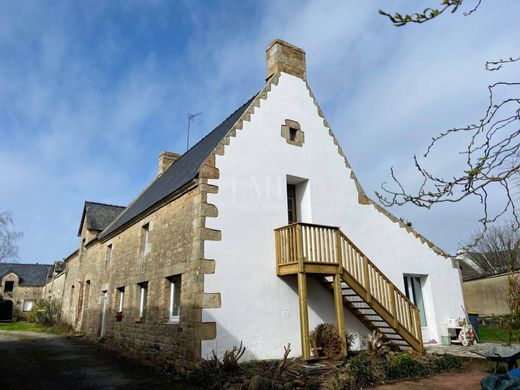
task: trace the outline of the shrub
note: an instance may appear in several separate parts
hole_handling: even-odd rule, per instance
[[[350,374],[353,380],[353,384],[358,388],[363,388],[372,385],[376,383],[378,378],[377,377],[375,368],[368,357],[364,355],[359,355],[361,356],[351,359],[347,364],[347,370]]]
[[[384,367],[385,371],[385,374],[388,379],[398,379],[422,376],[430,375],[430,371],[427,364],[424,364],[418,361],[413,359],[409,354],[405,353],[406,354],[399,355],[394,358],[393,361],[387,362]]]
[[[462,368],[462,364],[460,360],[456,357],[452,355],[445,354],[441,355],[435,355],[436,358],[430,362],[430,367],[431,365],[432,372],[437,373],[439,372]]]
[[[241,342],[239,347],[233,347],[233,349],[225,351],[222,359],[219,359],[214,351],[211,358],[207,359],[203,359],[200,361],[197,369],[189,371],[186,378],[188,383],[192,385],[202,387],[206,389],[219,389],[224,388],[225,384],[240,382],[240,376],[244,371],[238,362],[243,355],[246,349]]]
[[[30,313],[28,314],[27,318],[29,322],[34,322],[41,325],[50,327],[57,325],[60,321],[60,312],[61,306],[58,300],[53,298],[47,299],[40,298],[36,300]]]
[[[311,338],[315,347],[317,348],[321,348],[321,353],[325,356],[331,359],[338,359],[344,355],[343,350],[343,340],[338,334],[337,330],[335,326],[329,323],[323,323],[318,325],[311,333]]]
[[[347,358],[346,363],[337,373],[326,381],[325,388],[333,390],[351,390],[369,387],[386,380],[390,381],[409,378],[428,376],[432,374],[455,369],[463,367],[459,358],[449,355],[430,355],[423,357],[414,357],[407,353],[395,354],[397,355],[388,354],[386,360],[380,363],[375,363],[372,355],[362,353],[353,358]]]

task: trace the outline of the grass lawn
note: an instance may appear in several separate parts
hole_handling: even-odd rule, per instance
[[[501,342],[505,343],[509,342],[509,333],[508,329],[500,328],[479,328],[479,336],[481,342]],[[512,334],[512,342],[516,343],[520,343],[520,330],[516,329],[513,329]]]
[[[10,323],[0,323],[0,330],[9,331],[20,331],[41,332],[46,332],[47,330],[46,328],[40,325],[34,323],[24,322],[14,322]]]

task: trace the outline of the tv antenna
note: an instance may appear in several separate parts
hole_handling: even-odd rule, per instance
[[[188,151],[189,147],[190,128],[191,123],[194,119],[196,117],[203,114],[200,111],[199,113],[191,114],[193,113],[188,113],[187,119],[188,117],[187,135],[187,146],[186,151]]]

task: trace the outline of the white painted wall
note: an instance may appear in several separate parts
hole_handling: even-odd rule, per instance
[[[275,271],[274,229],[287,224],[286,186],[287,175],[308,179],[304,222],[338,226],[404,292],[403,273],[428,275],[424,290],[424,294],[430,337],[439,341],[439,332],[447,318],[463,316],[463,301],[458,269],[453,269],[451,261],[437,255],[419,240],[370,206],[359,204],[354,182],[350,177],[351,172],[345,165],[302,80],[283,73],[278,85],[274,86],[252,117],[226,148],[224,156],[217,156],[216,164],[220,171],[220,179],[209,182],[219,186],[219,193],[208,195],[208,202],[218,206],[219,217],[207,219],[207,227],[222,230],[222,241],[206,243],[206,258],[216,259],[216,271],[214,275],[206,275],[204,292],[221,292],[222,308],[203,310],[203,320],[217,322],[217,339],[202,342],[203,358],[215,350],[219,354],[242,341],[247,348],[249,360],[280,357],[285,344],[290,341],[295,356],[301,353],[296,277],[277,278]],[[310,282],[310,328],[321,322],[335,322],[333,295],[316,282]],[[305,135],[304,147],[289,146],[281,135],[281,126],[286,119],[298,120]],[[348,330],[367,333],[366,328],[347,311],[345,324]]]

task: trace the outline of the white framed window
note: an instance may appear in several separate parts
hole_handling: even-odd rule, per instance
[[[181,275],[176,275],[168,278],[169,284],[169,323],[173,323],[176,324],[180,323],[180,309],[181,287]]]
[[[142,320],[145,317],[147,300],[148,288],[148,282],[143,282],[138,284],[140,292],[139,303],[139,316]]]
[[[106,255],[106,261],[110,261],[112,258],[112,254],[113,244],[109,244],[108,246],[107,244]]]
[[[150,223],[148,223],[142,226],[142,228],[143,246],[142,244],[143,255],[145,255],[149,253],[151,249],[150,242],[149,243],[150,229]]]
[[[119,287],[118,289],[117,287],[118,305],[118,312],[123,312],[124,304],[125,287]]]
[[[32,310],[33,302],[32,300],[24,300],[23,303],[23,312],[28,312]]]

